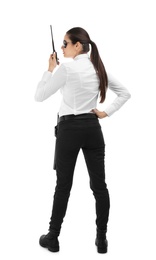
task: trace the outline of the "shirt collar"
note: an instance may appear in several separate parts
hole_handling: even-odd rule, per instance
[[[85,54],[80,54],[75,57],[74,60],[78,60],[82,58],[89,58],[89,56],[86,52]]]

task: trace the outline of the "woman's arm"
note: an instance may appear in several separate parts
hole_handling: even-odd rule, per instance
[[[39,102],[41,102],[45,100],[55,93],[56,91],[65,85],[66,81],[67,74],[65,66],[63,64],[59,67],[55,73],[53,73],[53,71],[57,64],[55,59],[56,58],[52,59],[53,56],[51,55],[49,59],[49,64],[48,71],[44,72],[44,73],[40,82],[38,83],[35,95],[35,100]]]
[[[111,104],[102,112],[96,109],[93,110],[93,111],[99,118],[103,118],[107,116],[110,116],[115,112],[120,109],[131,96],[128,90],[117,80],[110,74],[108,74],[108,88],[114,92],[117,96],[115,100],[114,100],[112,104]]]

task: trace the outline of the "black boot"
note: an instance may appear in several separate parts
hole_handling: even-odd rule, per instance
[[[107,253],[108,242],[106,238],[106,231],[104,230],[105,231],[97,229],[97,235],[95,243],[96,244],[98,253]]]
[[[53,252],[57,252],[59,251],[59,247],[58,234],[52,231],[51,231],[46,235],[42,235],[39,240],[39,244],[43,247],[47,248],[49,251]]]

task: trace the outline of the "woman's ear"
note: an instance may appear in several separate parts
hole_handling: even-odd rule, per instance
[[[79,42],[77,42],[75,46],[78,48],[79,46],[80,48],[81,43]]]
[[[79,42],[78,41],[75,45],[75,46],[78,51],[82,51],[82,44]]]

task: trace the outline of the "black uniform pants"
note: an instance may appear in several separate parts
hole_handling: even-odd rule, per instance
[[[107,230],[107,225],[109,214],[109,210],[110,204],[109,199],[109,195],[106,183],[105,182],[105,165],[104,161],[105,157],[105,145],[103,136],[99,122],[98,118],[95,117],[87,119],[74,119],[62,121],[58,124],[58,133],[56,143],[56,164],[57,182],[54,197],[52,212],[49,230],[55,230],[60,232],[61,227],[66,211],[72,185],[73,179],[73,175],[77,157],[80,149],[82,149],[85,159],[90,179],[90,187],[92,190],[95,198],[96,206],[96,224],[98,229],[103,230]]]

